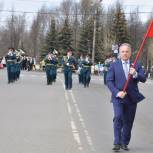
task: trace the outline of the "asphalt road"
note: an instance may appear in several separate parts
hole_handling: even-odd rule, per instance
[[[22,72],[20,80],[12,84],[7,84],[6,70],[0,70],[0,153],[112,153],[113,135],[112,121],[113,115],[112,105],[110,102],[110,94],[106,86],[103,85],[103,80],[101,76],[92,76],[91,84],[89,88],[85,88],[81,85],[79,85],[77,75],[73,75],[73,89],[69,91],[64,90],[64,81],[63,74],[58,74],[57,82],[50,86],[46,86],[46,80],[45,73],[41,72]],[[142,92],[146,97],[144,101],[138,105],[136,117],[132,133],[132,139],[130,145],[129,145],[131,153],[153,153],[153,96],[153,81],[149,80],[144,84],[140,84],[140,88]]]

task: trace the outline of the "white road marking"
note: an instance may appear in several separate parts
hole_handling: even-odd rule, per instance
[[[68,90],[70,94],[72,100],[72,104],[73,104],[79,120],[84,133],[87,141],[87,143],[90,147],[91,152],[94,152],[95,153],[96,151],[95,147],[94,147],[92,139],[89,133],[89,132],[86,127],[85,122],[82,115],[76,100],[72,90]],[[72,115],[72,109],[69,101],[69,97],[66,89],[65,91],[65,98],[67,101],[67,107],[71,120],[71,126],[73,135],[75,140],[78,144],[80,146],[79,149],[82,150],[83,150],[83,149],[80,139],[80,135],[75,123],[75,122]],[[58,77],[58,79],[62,82],[63,86],[64,90],[65,88],[65,86],[63,80]]]
[[[24,74],[20,74],[20,77],[24,77],[25,75]]]
[[[87,142],[90,147],[92,152],[96,152],[96,150],[93,144],[93,142],[90,135],[89,134],[89,133],[86,127],[85,122],[81,113],[78,105],[75,98],[72,90],[70,91],[69,91],[71,95],[73,103],[75,107],[79,120],[83,129],[84,133],[86,137]]]
[[[69,103],[67,103],[67,106],[69,114],[73,114],[72,113],[71,107]],[[65,96],[65,98],[66,98],[66,97]]]
[[[153,81],[151,80],[149,80],[145,83],[149,84],[153,84]]]
[[[37,75],[31,75],[31,77],[37,77]]]
[[[65,89],[64,82],[63,84],[62,78],[61,80],[58,76],[58,78],[62,83],[64,89],[66,102],[68,111],[70,117],[70,121],[72,132],[74,139],[77,143],[78,144],[78,148],[79,150],[83,150],[83,147],[81,142],[80,135],[79,131],[77,127],[74,119],[72,113],[72,109],[70,104],[68,95]]]
[[[42,78],[46,78],[46,75],[43,75]]]

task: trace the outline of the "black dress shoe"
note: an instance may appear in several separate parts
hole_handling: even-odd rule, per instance
[[[112,149],[113,151],[118,152],[120,149],[120,145],[114,145],[114,147]]]
[[[121,145],[121,148],[126,151],[129,151],[129,149],[127,145]]]

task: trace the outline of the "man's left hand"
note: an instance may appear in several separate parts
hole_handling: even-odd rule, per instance
[[[129,73],[133,76],[137,74],[137,71],[134,69],[136,68],[130,67]]]

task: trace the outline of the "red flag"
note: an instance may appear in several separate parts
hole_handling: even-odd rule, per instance
[[[133,65],[134,69],[141,53],[147,38],[153,38],[153,19],[152,19],[149,25],[146,33],[141,44],[135,59]],[[127,88],[129,82],[131,78],[131,76],[129,73],[128,78],[123,88],[124,93],[125,92]]]
[[[150,25],[150,28],[147,35],[148,38],[153,38],[153,19]]]

